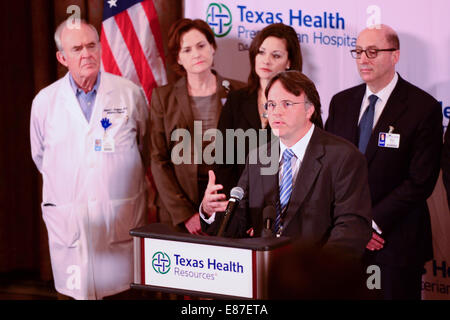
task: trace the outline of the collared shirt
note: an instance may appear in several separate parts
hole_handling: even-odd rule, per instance
[[[373,93],[366,84],[366,91],[361,105],[358,123],[360,122],[362,116],[369,105],[369,96],[375,94],[378,98],[375,105],[373,128],[374,128],[381,114],[384,109],[389,98],[397,83],[398,79],[398,75],[399,74],[395,73],[393,78],[388,85],[378,92]]]
[[[296,143],[290,148],[295,155],[296,156],[291,158],[291,165],[292,171],[293,185],[295,184],[296,178],[307,148],[315,127],[312,123],[311,127],[305,135]],[[281,181],[283,173],[283,161],[282,157],[283,153],[288,147],[280,141],[279,179]],[[201,203],[199,207],[199,212],[201,219],[205,221],[208,225],[215,221],[215,212],[207,219],[202,211]]]
[[[86,93],[81,89],[78,86],[75,82],[71,74],[69,72],[69,77],[71,86],[79,103],[81,109],[87,121],[89,122],[91,117],[93,108],[95,103],[96,96],[100,82],[100,71],[97,76],[97,80],[92,89],[92,90]]]
[[[296,178],[307,148],[315,127],[313,123],[311,127],[308,131],[300,140],[291,147],[290,148],[295,155],[296,156],[291,158],[292,178],[293,185],[295,184]],[[283,157],[283,153],[288,147],[280,141],[280,149],[279,172],[279,181],[281,181],[284,174]]]

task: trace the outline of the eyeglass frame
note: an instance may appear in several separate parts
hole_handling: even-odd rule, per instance
[[[381,49],[373,48],[368,48],[370,49],[354,49],[350,50],[350,51],[352,58],[356,59],[360,59],[362,55],[363,51],[365,53],[367,58],[370,59],[374,59],[378,56],[378,52],[393,52],[398,50],[400,49],[394,48]],[[367,52],[370,50],[374,50],[376,52],[375,55],[376,56],[371,57],[370,58]],[[356,55],[358,50],[362,51],[361,52],[359,57],[355,56],[354,57],[354,53]]]
[[[282,100],[280,101],[282,108],[283,106],[283,110],[291,110],[293,106],[293,105],[302,104],[304,103],[305,105],[310,104],[311,104],[311,102],[306,100],[298,102],[294,102],[289,100]],[[269,107],[268,103],[271,102],[275,104],[272,106],[270,106],[270,110],[272,111],[276,108],[278,104],[272,101],[267,101],[264,105],[264,109],[267,111],[269,111]],[[286,103],[290,103],[292,105],[288,106],[286,105]]]

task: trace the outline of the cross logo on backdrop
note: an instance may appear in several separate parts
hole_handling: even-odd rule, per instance
[[[227,35],[231,31],[232,27],[232,17],[231,12],[228,7],[223,4],[216,3],[212,3],[208,6],[207,11],[206,22],[209,24],[214,33],[216,37],[223,37]]]

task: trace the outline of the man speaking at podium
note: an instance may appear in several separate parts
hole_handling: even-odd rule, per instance
[[[299,71],[286,71],[278,74],[270,81],[265,92],[267,99],[267,110],[269,123],[275,135],[279,137],[279,153],[275,152],[279,166],[275,174],[268,175],[263,172],[270,165],[263,165],[260,160],[252,162],[252,152],[259,152],[261,148],[270,148],[270,146],[263,146],[252,151],[248,157],[245,169],[238,184],[244,191],[244,195],[226,230],[225,235],[231,237],[260,236],[264,227],[262,211],[272,205],[277,213],[272,228],[273,234],[298,238],[314,246],[343,249],[359,256],[363,254],[365,246],[371,235],[371,213],[370,196],[367,179],[367,166],[363,155],[350,143],[324,131],[316,125],[314,119],[320,116],[320,98],[313,82]],[[215,184],[215,174],[210,170],[210,180],[201,205],[201,211],[208,233],[215,234],[222,219],[219,217],[228,205],[224,195],[216,192],[223,187]]]

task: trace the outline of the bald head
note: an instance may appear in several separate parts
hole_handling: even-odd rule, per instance
[[[364,50],[365,52],[356,58],[356,64],[360,75],[362,79],[369,87],[373,93],[376,93],[388,85],[395,75],[395,67],[400,58],[399,42],[397,34],[392,28],[386,25],[378,25],[373,27],[367,28],[359,33],[356,43],[356,50]],[[370,59],[367,55],[367,50],[371,50]]]
[[[368,32],[377,33],[377,34],[385,39],[391,48],[400,49],[400,43],[399,38],[395,30],[389,26],[384,24],[379,24],[381,25],[374,25],[367,28],[360,32],[360,33],[358,37],[362,35],[363,33]]]

